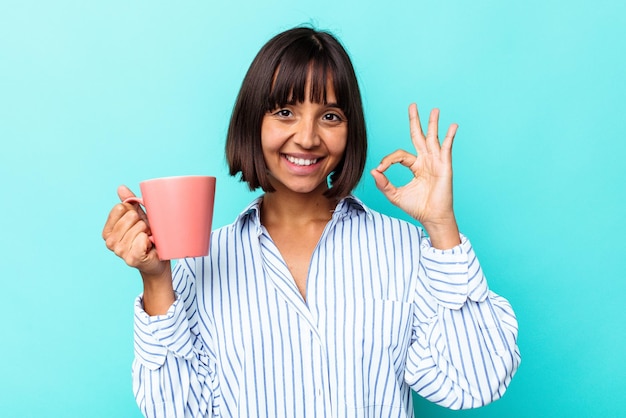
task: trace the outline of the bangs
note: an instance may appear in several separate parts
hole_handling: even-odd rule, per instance
[[[343,157],[329,177],[330,188],[323,194],[330,198],[345,197],[356,187],[364,171],[367,149],[367,137],[360,92],[355,72],[346,50],[332,34],[305,27],[297,27],[278,34],[264,45],[254,59],[244,79],[233,110],[227,134],[226,151],[230,176],[240,175],[242,181],[247,182],[251,191],[260,188],[267,193],[274,192],[262,151],[261,127],[267,113],[287,106],[309,101],[325,106],[330,105],[337,106],[345,114],[348,127],[346,148]],[[328,103],[329,90],[334,93],[336,103]]]
[[[265,112],[290,104],[301,103],[308,98],[315,103],[327,104],[327,90],[330,80],[339,107],[345,112],[344,106],[346,102],[342,96],[343,89],[340,82],[335,75],[338,74],[331,60],[313,43],[304,49],[301,45],[294,45],[285,52],[277,66],[270,93],[267,99]],[[309,88],[306,92],[308,82],[310,82]]]

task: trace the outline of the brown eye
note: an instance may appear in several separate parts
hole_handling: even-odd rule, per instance
[[[324,120],[329,121],[339,121],[344,120],[338,114],[334,113],[328,113],[323,116],[323,118]]]
[[[288,117],[292,115],[291,111],[287,110],[288,109],[280,109],[273,114],[280,117]]]

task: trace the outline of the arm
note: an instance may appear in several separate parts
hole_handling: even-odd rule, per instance
[[[218,389],[215,356],[199,334],[195,285],[195,267],[187,264],[194,261],[184,260],[175,267],[173,277],[169,261],[161,261],[149,238],[150,231],[147,218],[139,206],[128,203],[119,203],[112,209],[103,230],[103,237],[108,248],[121,258],[130,266],[138,269],[143,279],[144,291],[135,304],[135,359],[133,365],[133,384],[136,400],[144,415],[148,417],[161,417],[212,416],[213,409],[217,408]],[[117,192],[122,201],[134,195],[128,188],[121,186]]]
[[[173,276],[176,300],[164,315],[150,316],[144,310],[141,295],[137,300],[135,306],[135,359],[133,365],[133,385],[136,401],[145,416],[160,417],[213,416],[213,412],[218,406],[219,388],[216,370],[215,354],[199,334],[194,273],[187,264],[187,260],[183,260],[175,266]]]
[[[413,338],[406,362],[405,379],[411,387],[429,400],[451,408],[469,408],[484,405],[500,397],[508,385],[520,362],[520,358],[516,343],[517,325],[512,309],[506,300],[489,291],[487,284],[469,241],[460,235],[453,210],[452,175],[452,146],[457,128],[456,124],[451,125],[441,145],[438,136],[438,109],[431,111],[426,135],[423,134],[416,105],[409,106],[410,133],[417,156],[400,149],[384,158],[379,166],[371,172],[378,187],[389,200],[421,223],[428,232],[430,239],[423,239],[418,268],[419,285],[416,291],[414,306]],[[413,180],[401,187],[394,187],[383,173],[396,162],[408,168],[413,172]]]
[[[405,380],[417,393],[431,401],[452,409],[464,409],[482,406],[500,398],[508,386],[520,363],[520,356],[517,344],[517,322],[509,302],[489,290],[485,278],[469,241],[462,236],[462,244],[450,250],[442,251],[433,249],[427,239],[423,241],[419,270],[419,283],[416,293],[413,322],[413,335],[406,362]]]

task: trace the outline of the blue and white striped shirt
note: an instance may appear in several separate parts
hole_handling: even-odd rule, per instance
[[[516,318],[508,302],[490,291],[469,241],[463,236],[461,245],[446,251],[434,249],[419,227],[368,209],[352,195],[340,201],[312,256],[304,301],[280,253],[260,221],[258,198],[232,224],[212,232],[209,257],[180,260],[172,270],[177,299],[165,315],[150,317],[143,310],[141,296],[135,303],[135,360],[132,366],[135,397],[144,415],[152,417],[412,417],[411,389],[432,401],[451,408],[470,408],[487,404],[503,395],[519,364]]]

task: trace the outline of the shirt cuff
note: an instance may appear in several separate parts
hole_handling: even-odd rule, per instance
[[[168,353],[171,352],[174,356],[185,359],[193,358],[193,346],[192,337],[183,303],[178,293],[176,293],[176,299],[165,315],[149,316],[143,308],[143,298],[141,294],[136,300],[134,310],[134,342],[136,359],[146,367],[153,370],[160,368],[164,363]]]
[[[461,243],[454,248],[443,250],[433,248],[429,239],[425,238],[422,242],[422,264],[426,274],[432,295],[438,300],[441,305],[451,309],[460,309],[465,303],[468,298],[473,301],[482,302],[487,298],[489,290],[488,285],[470,242],[468,238],[461,234]]]

